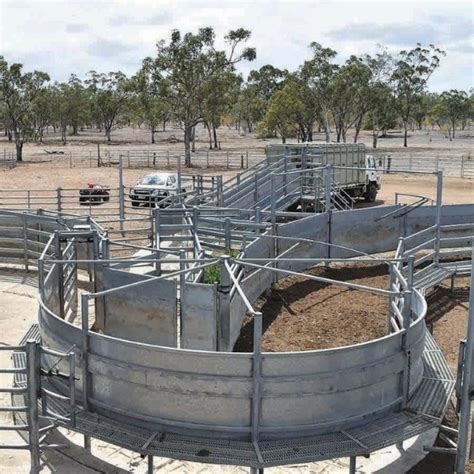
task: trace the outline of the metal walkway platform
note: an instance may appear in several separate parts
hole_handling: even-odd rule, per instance
[[[417,272],[414,276],[414,285],[415,287],[425,291],[432,287],[437,285],[446,279],[452,277],[453,275],[458,276],[462,276],[470,274],[472,264],[470,260],[465,260],[463,261],[449,262],[441,263],[437,265],[434,264],[424,268]]]
[[[115,445],[143,454],[199,462],[257,467],[267,467],[324,460],[334,458],[363,455],[367,454],[420,434],[440,424],[454,387],[454,380],[444,356],[429,333],[427,331],[424,354],[424,374],[421,384],[403,411],[383,417],[370,423],[350,430],[315,436],[275,441],[260,441],[256,446],[250,441],[240,441],[188,436],[155,431],[119,422],[105,416],[90,412],[85,412],[79,405],[76,417],[76,426],[72,428],[67,422],[57,419],[56,424]],[[68,417],[69,411],[67,403],[56,400],[48,400],[48,406],[60,415]],[[33,325],[23,339],[40,339],[37,325]],[[23,396],[14,396],[14,404],[24,404]],[[14,360],[15,364],[24,364],[19,353]],[[20,376],[15,379],[16,385],[21,385],[25,382]]]

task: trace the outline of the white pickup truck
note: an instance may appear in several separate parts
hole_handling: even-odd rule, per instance
[[[178,189],[179,184],[177,174],[169,173],[152,173],[140,178],[136,185],[129,189],[129,197],[133,206],[136,207],[141,204],[145,204],[151,206],[158,206],[169,197],[175,196],[186,192],[185,188]]]

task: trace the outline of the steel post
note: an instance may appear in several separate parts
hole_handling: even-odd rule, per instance
[[[276,222],[276,184],[275,179],[276,181],[276,177],[273,173],[271,176],[271,222],[273,227],[275,226]]]
[[[225,245],[225,250],[226,254],[230,254],[231,250],[232,243],[231,238],[231,219],[227,216],[224,221],[224,225]]]
[[[459,424],[456,463],[456,472],[460,474],[464,473],[468,455],[467,450],[469,436],[471,434],[471,443],[473,442],[472,438],[473,432],[472,427],[469,435],[469,423],[471,416],[471,407],[472,371],[472,367],[474,336],[474,249],[472,250],[472,258],[470,290],[469,302],[468,323],[465,347],[464,368],[462,380],[461,393],[460,420]]]
[[[120,229],[123,230],[123,221],[125,218],[125,203],[123,175],[123,162],[122,155],[120,155],[119,158],[119,209],[120,225]]]
[[[435,255],[434,256],[434,261],[437,266],[439,263],[440,242],[441,232],[441,222],[442,200],[443,172],[436,172],[437,179],[436,196],[436,240],[434,246]]]
[[[356,456],[351,456],[350,458],[349,473],[351,474],[355,474],[356,472]]]
[[[82,401],[85,412],[90,410],[89,404],[90,388],[90,379],[88,359],[89,345],[89,311],[88,307],[89,301],[89,296],[86,294],[81,294],[81,316],[82,335],[81,348],[82,370]],[[90,451],[90,438],[88,435],[84,435],[84,448]]]
[[[217,288],[218,306],[218,351],[226,351],[230,350],[229,346],[230,334],[230,299],[231,279],[226,267],[226,262],[229,258],[227,255],[222,257],[219,262],[219,268],[220,272],[219,277],[219,283]]]
[[[27,414],[29,434],[29,445],[31,461],[31,474],[40,473],[39,423],[38,406],[38,395],[40,388],[39,384],[40,364],[38,349],[38,344],[33,340],[28,340],[26,344],[27,372],[27,381],[28,409]]]
[[[261,382],[262,374],[261,376],[262,362],[262,349],[261,345],[262,341],[262,312],[256,312],[253,316],[254,327],[253,334],[253,359],[252,378],[253,382],[252,403],[252,443],[258,443],[259,437],[261,402]]]

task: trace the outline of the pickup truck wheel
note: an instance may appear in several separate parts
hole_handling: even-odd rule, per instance
[[[377,187],[375,183],[370,183],[367,189],[364,197],[366,202],[375,202],[377,194]]]

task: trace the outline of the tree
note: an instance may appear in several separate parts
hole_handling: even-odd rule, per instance
[[[22,161],[22,151],[24,142],[33,136],[35,131],[34,124],[34,115],[33,110],[37,99],[44,87],[45,83],[49,81],[49,77],[46,73],[38,71],[27,73],[22,73],[23,65],[16,63],[9,66],[2,55],[0,57],[0,102],[5,104],[6,125],[12,132],[14,137],[16,149],[17,161]]]
[[[445,55],[445,52],[431,44],[427,49],[423,47],[419,42],[415,48],[409,51],[404,50],[400,51],[398,59],[395,64],[395,68],[392,74],[391,80],[394,87],[397,100],[397,105],[404,127],[404,146],[407,147],[408,128],[413,109],[416,102],[422,95],[425,92],[427,83],[434,71],[439,67],[441,55]]]
[[[285,143],[288,137],[296,135],[299,128],[298,121],[299,115],[303,113],[304,106],[295,92],[297,91],[288,84],[281,90],[274,92],[267,111],[264,121],[259,124],[259,129],[272,133],[277,132],[282,139],[282,143]]]
[[[125,107],[129,96],[126,86],[126,76],[121,72],[110,72],[107,74],[90,71],[89,78],[86,82],[92,97],[92,109],[98,123],[104,127],[105,135],[108,142],[111,142],[111,131]]]
[[[68,104],[68,111],[69,117],[68,124],[72,129],[72,135],[76,136],[80,127],[84,126],[90,119],[91,107],[91,96],[89,91],[84,86],[81,80],[76,75],[72,74],[70,75],[67,85],[64,89],[65,99]]]
[[[168,45],[162,40],[157,45],[157,56],[155,60],[155,66],[160,74],[163,85],[162,96],[167,102],[174,115],[180,123],[184,133],[185,155],[185,162],[187,166],[191,166],[191,144],[194,126],[203,121],[203,111],[202,106],[203,90],[211,79],[225,70],[233,70],[236,63],[243,60],[253,60],[257,56],[254,48],[243,48],[241,52],[237,53],[239,44],[248,40],[250,36],[250,31],[243,29],[231,31],[224,37],[229,50],[228,52],[216,50],[214,44],[216,35],[211,27],[199,29],[198,34],[188,33],[182,36],[178,30],[174,30],[171,35],[171,40]]]
[[[376,82],[371,85],[367,99],[370,104],[370,107],[367,113],[367,121],[366,128],[372,130],[372,145],[374,149],[377,148],[378,140],[380,133],[386,134],[388,130],[396,125],[398,116],[395,105],[395,97],[392,90],[389,85],[383,82]]]
[[[258,89],[256,85],[247,83],[241,89],[236,103],[233,109],[234,114],[238,123],[244,121],[249,132],[252,133],[254,125],[255,124],[262,120],[265,114],[267,105],[263,99],[258,95]]]
[[[163,128],[169,119],[171,114],[168,104],[161,96],[161,79],[160,74],[155,67],[152,58],[147,58],[143,59],[142,67],[135,76],[130,79],[127,88],[133,95],[136,100],[137,106],[137,114],[140,119],[149,126],[151,133],[151,143],[155,144],[155,135],[158,125],[163,124]]]
[[[35,141],[38,140],[41,144],[43,141],[44,130],[52,121],[53,117],[52,98],[53,94],[51,88],[45,87],[39,90],[34,101],[31,103],[31,110],[33,122],[32,121],[33,129],[32,137]]]
[[[443,92],[440,97],[442,103],[444,107],[445,114],[448,119],[452,133],[452,138],[455,139],[455,131],[457,123],[465,116],[467,115],[470,107],[469,98],[466,92],[453,89],[448,91]]]
[[[207,81],[203,88],[202,109],[203,121],[207,128],[209,133],[210,147],[218,148],[217,130],[226,114],[230,113],[238,98],[242,78],[230,70],[225,70],[220,73],[215,75]]]
[[[369,68],[359,59],[353,56],[342,66],[336,69],[329,84],[330,104],[330,109],[334,118],[337,142],[341,141],[346,142],[346,134],[350,127],[356,126],[356,134],[355,141],[357,141],[357,137],[360,130],[363,118],[368,109],[368,104],[367,97],[371,72]]]
[[[321,118],[325,132],[326,138],[326,142],[330,142],[330,134],[329,117],[331,105],[330,83],[337,68],[332,62],[338,52],[329,48],[325,48],[317,42],[313,42],[310,46],[314,55],[311,60],[305,61],[300,70],[301,77],[305,80],[320,110]]]
[[[373,149],[377,148],[378,138],[381,130],[385,135],[388,129],[396,125],[396,121],[398,117],[395,105],[395,98],[389,82],[393,71],[393,57],[385,48],[379,45],[377,53],[373,56],[367,54],[363,56],[362,61],[367,66],[370,71],[368,86],[365,92],[366,118],[365,129],[372,129]]]

